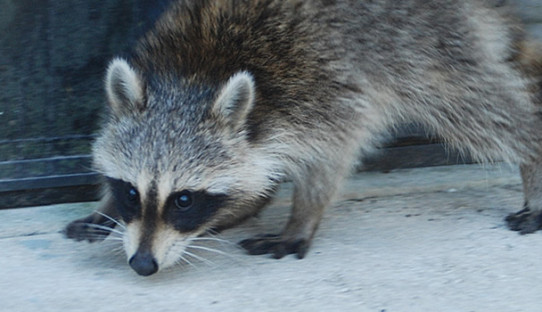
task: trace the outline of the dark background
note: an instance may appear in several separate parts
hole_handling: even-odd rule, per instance
[[[170,0],[102,0],[98,1],[68,0],[57,1],[41,0],[0,0],[0,207],[12,207],[68,201],[89,200],[95,198],[96,175],[90,173],[90,143],[100,123],[100,115],[104,106],[103,75],[108,62],[114,56],[126,54],[137,39],[148,29],[167,6]]]

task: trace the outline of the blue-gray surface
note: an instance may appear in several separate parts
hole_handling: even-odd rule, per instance
[[[195,257],[190,258],[191,264],[180,264],[148,278],[137,276],[126,264],[121,242],[114,238],[98,244],[78,243],[64,239],[58,232],[65,223],[94,209],[96,204],[78,204],[0,211],[0,248],[2,252],[0,282],[0,311],[306,311],[541,311],[540,291],[542,283],[542,233],[522,236],[507,230],[503,220],[504,215],[519,209],[522,203],[521,186],[517,171],[504,166],[485,166],[470,165],[394,171],[390,173],[365,173],[356,175],[345,184],[344,192],[327,212],[308,257],[300,261],[291,256],[277,261],[264,256],[245,256],[242,251],[227,243],[210,243],[203,245],[220,252],[193,249]],[[234,242],[258,233],[278,231],[287,217],[290,187],[286,184],[276,201],[261,217],[222,234],[220,238]]]

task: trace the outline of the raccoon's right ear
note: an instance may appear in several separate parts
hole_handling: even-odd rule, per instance
[[[106,91],[108,100],[113,111],[117,116],[121,116],[127,113],[135,110],[139,111],[143,109],[144,101],[144,90],[142,81],[139,75],[124,59],[116,58],[109,65],[106,76]]]
[[[220,91],[213,107],[214,113],[229,124],[234,128],[238,128],[244,124],[247,116],[253,107],[255,96],[255,83],[251,74],[245,71],[241,71],[233,75],[225,84]]]

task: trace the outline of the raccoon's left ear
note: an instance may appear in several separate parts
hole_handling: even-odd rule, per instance
[[[110,64],[107,70],[105,82],[107,96],[111,107],[113,111],[117,116],[121,116],[127,113],[138,110],[142,110],[144,105],[144,89],[141,77],[140,76],[133,67],[128,64],[128,62],[120,58],[115,58]]]
[[[253,106],[255,97],[255,83],[251,74],[245,71],[241,71],[233,75],[221,89],[212,109],[216,115],[220,116],[235,129],[237,129],[245,123],[247,115],[251,110]]]

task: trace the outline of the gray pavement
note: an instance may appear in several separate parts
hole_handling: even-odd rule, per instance
[[[247,256],[232,243],[210,241],[200,245],[217,251],[190,249],[195,255],[189,261],[146,278],[139,276],[128,267],[118,236],[98,244],[79,243],[64,239],[59,232],[66,223],[95,209],[95,203],[72,204],[0,211],[0,311],[329,311],[467,311],[542,311],[542,233],[521,236],[506,229],[503,217],[521,208],[522,196],[518,171],[503,165],[482,166],[468,165],[401,170],[385,173],[363,173],[355,175],[345,184],[343,192],[328,210],[307,258],[298,260],[291,256],[277,260],[264,256]],[[290,185],[285,184],[278,198],[261,217],[222,234],[220,238],[233,243],[258,233],[279,232],[288,216]]]

